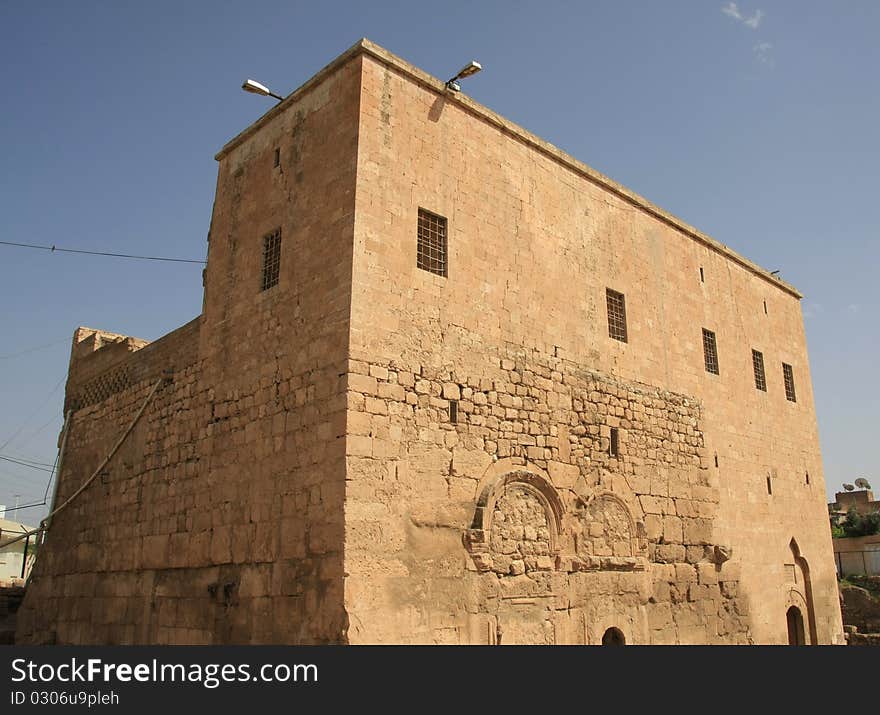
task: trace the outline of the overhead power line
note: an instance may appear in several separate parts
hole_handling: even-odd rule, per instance
[[[57,252],[73,253],[132,259],[199,264],[206,264],[205,260],[186,259],[126,254],[75,249],[58,248],[54,245],[48,246],[2,241],[0,241],[0,245],[15,246]]]
[[[0,456],[0,457],[9,458],[31,465],[46,467],[52,467],[54,464],[34,459],[18,455],[10,454],[4,454]]]
[[[2,460],[17,464],[22,466],[41,471],[51,473],[53,470],[45,467],[39,466],[15,459],[7,457],[0,455],[0,460]]]
[[[66,380],[67,375],[63,375],[41,405],[36,408],[7,440],[0,445],[0,450],[5,449],[24,429],[30,422],[48,403],[54,394]]]
[[[34,347],[14,353],[6,355],[0,355],[0,360],[5,360],[14,358],[57,345],[65,342],[69,342],[71,338],[63,338],[54,342]]]
[[[30,508],[33,508],[46,505],[46,499],[42,500],[44,501],[25,504],[15,507],[5,507],[5,512],[7,513]]]

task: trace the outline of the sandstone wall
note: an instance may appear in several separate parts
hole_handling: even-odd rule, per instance
[[[67,399],[75,411],[61,482],[60,503],[92,473],[136,412],[157,377],[168,371],[171,381],[160,389],[138,426],[101,477],[54,522],[18,622],[20,642],[101,643],[323,643],[344,641],[347,623],[342,606],[342,558],[345,421],[345,388],[359,91],[359,63],[309,82],[290,101],[266,115],[259,132],[244,137],[221,152],[205,282],[204,311],[199,319],[149,346],[108,335],[106,348],[74,350]],[[263,235],[280,228],[283,237],[278,285],[261,291]]]
[[[558,358],[626,385],[648,385],[699,403],[706,475],[717,502],[706,540],[732,548],[731,564],[740,567],[739,599],[748,604],[751,638],[766,643],[786,642],[786,610],[792,602],[813,601],[815,638],[822,642],[842,641],[821,464],[802,318],[797,295],[752,267],[606,187],[535,138],[475,105],[445,98],[434,80],[379,50],[364,60],[354,257],[351,357],[383,369],[393,362],[404,372],[448,372],[483,379],[496,363],[523,348],[545,361]],[[395,532],[411,521],[416,504],[395,499],[395,517],[375,517],[376,526],[362,534],[353,522],[346,540],[350,554],[359,549],[377,574],[389,569],[402,579],[408,572],[385,555],[396,545],[379,537],[378,524]],[[416,268],[417,215],[419,207],[448,218],[449,269],[445,279]],[[380,596],[397,609],[408,609],[426,639],[435,607],[430,599],[396,593],[389,585]],[[627,343],[608,338],[605,288],[625,293],[629,336]],[[704,370],[702,327],[717,333],[720,376]],[[768,392],[755,390],[751,349],[764,353]],[[785,400],[781,363],[793,365],[798,401]],[[350,449],[350,490],[370,471]],[[349,583],[348,602],[354,614],[367,577]],[[686,518],[664,496],[659,516]],[[799,558],[806,564],[812,588],[797,582]],[[407,436],[399,446],[404,455],[422,446]],[[417,493],[426,477],[409,475],[409,492]],[[450,533],[446,552],[458,558],[462,552]],[[430,591],[430,578],[420,573],[411,579]],[[639,504],[652,493],[632,489]],[[482,467],[474,466],[468,476],[479,480]],[[385,500],[373,498],[380,515]],[[527,449],[522,458],[539,465]]]
[[[704,454],[699,403],[643,384],[626,383],[580,368],[569,361],[522,349],[501,358],[482,351],[464,368],[411,367],[396,359],[385,363],[352,361],[349,367],[349,480],[346,496],[346,595],[352,643],[599,643],[608,628],[618,628],[629,643],[677,643],[748,642],[745,601],[738,599],[738,569],[720,558],[712,539],[712,521],[718,509],[718,490]],[[611,428],[618,430],[617,453],[611,455]]]

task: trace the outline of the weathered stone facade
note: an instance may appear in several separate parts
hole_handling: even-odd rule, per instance
[[[19,641],[78,643],[601,643],[608,632],[628,643],[787,643],[786,613],[793,606],[803,612],[810,642],[843,642],[799,296],[794,289],[690,227],[373,44],[362,40],[221,150],[202,316],[153,344],[81,328],[75,339],[66,397],[72,423],[61,480],[62,501],[90,476],[160,379],[162,385],[108,469],[54,522],[19,619]],[[448,275],[436,275],[416,268],[416,223],[419,207],[448,218]],[[628,341],[609,338],[605,309],[606,287],[626,294]],[[265,235],[281,229],[279,284],[260,291]],[[717,333],[720,375],[704,370],[700,326]],[[754,390],[750,348],[763,350],[769,390]],[[785,400],[780,362],[794,366],[798,401]]]

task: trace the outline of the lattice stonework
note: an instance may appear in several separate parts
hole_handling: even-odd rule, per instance
[[[101,402],[109,397],[130,387],[131,383],[128,368],[122,367],[103,374],[86,383],[71,402],[70,408],[76,410]]]
[[[763,354],[759,351],[753,349],[752,354],[753,366],[756,389],[767,392],[767,389],[763,357]]]
[[[795,383],[794,385],[793,369],[791,365],[784,363],[782,365],[785,390],[787,400],[794,402],[796,402]]]
[[[281,242],[281,229],[279,228],[263,237],[263,254],[261,290],[266,290],[278,284],[280,272]]]
[[[423,270],[445,277],[447,276],[447,219],[420,208],[418,214],[418,226],[417,267]]]
[[[623,342],[628,342],[627,333],[625,299],[625,295],[610,289],[606,289],[606,298],[608,318],[608,328],[610,337]]]
[[[704,352],[705,368],[707,372],[719,374],[719,367],[715,333],[704,328],[702,331]]]

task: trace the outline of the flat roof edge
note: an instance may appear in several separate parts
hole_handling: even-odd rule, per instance
[[[373,45],[363,37],[348,49],[325,66],[251,124],[230,140],[215,154],[215,160],[219,161],[231,151],[299,98],[338,70],[348,62],[366,51],[367,45]]]
[[[803,296],[796,288],[732,249],[575,158],[553,145],[460,92],[452,93],[446,91],[445,83],[363,37],[323,68],[269,111],[227,143],[215,156],[218,161],[298,98],[356,57],[365,54],[464,108],[473,115],[491,124],[537,150],[602,188],[678,230],[700,243],[734,261],[758,277],[800,300]]]

